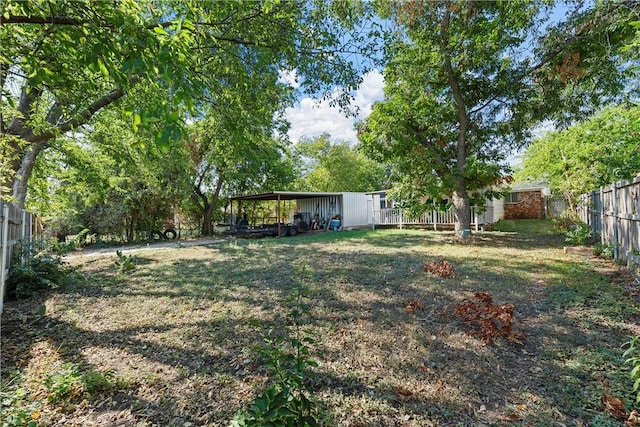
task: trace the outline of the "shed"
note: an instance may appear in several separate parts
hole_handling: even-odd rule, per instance
[[[321,225],[326,226],[332,218],[339,217],[341,221],[341,228],[352,228],[365,227],[370,223],[368,215],[368,197],[366,193],[350,192],[302,192],[274,191],[274,192],[232,197],[231,202],[252,201],[276,201],[276,217],[287,222],[292,222],[296,213],[307,213]],[[282,212],[281,201],[291,201],[296,200],[296,208],[288,212]]]

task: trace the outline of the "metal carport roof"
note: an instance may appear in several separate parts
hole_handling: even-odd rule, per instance
[[[231,200],[235,201],[256,200],[294,200],[319,197],[341,196],[344,193],[334,192],[300,192],[278,191],[273,192],[249,195],[232,197]]]

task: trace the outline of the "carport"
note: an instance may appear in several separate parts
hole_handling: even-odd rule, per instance
[[[276,214],[278,226],[278,237],[282,236],[281,224],[282,212],[282,201],[299,201],[298,206],[303,205],[305,209],[314,209],[309,211],[319,219],[321,218],[326,224],[333,215],[342,215],[343,197],[344,193],[334,192],[298,192],[277,191],[273,192],[233,197],[231,199],[231,214],[233,219],[234,206],[234,202],[251,201],[276,201]]]

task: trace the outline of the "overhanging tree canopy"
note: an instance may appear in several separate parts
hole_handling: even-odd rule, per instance
[[[531,127],[546,118],[564,124],[595,108],[604,100],[610,101],[620,94],[633,69],[633,58],[623,56],[624,41],[633,37],[634,29],[629,23],[638,10],[638,3],[598,2],[585,10],[578,8],[567,21],[552,26],[543,10],[550,4],[539,2],[430,2],[410,1],[397,3],[381,3],[382,14],[399,23],[401,29],[388,45],[385,54],[385,100],[375,105],[371,116],[360,125],[360,138],[372,154],[395,165],[398,197],[410,201],[417,207],[429,196],[451,196],[455,212],[457,230],[470,227],[470,194],[494,184],[505,171],[505,157],[512,148],[521,146],[529,140]]]
[[[178,138],[182,116],[180,107],[185,106],[195,115],[199,103],[224,105],[218,94],[233,87],[248,88],[254,76],[266,67],[273,71],[296,70],[305,91],[317,95],[338,85],[353,88],[357,84],[361,70],[339,53],[366,50],[370,39],[356,22],[365,15],[366,7],[353,7],[352,2],[284,2],[273,0],[246,2],[185,0],[164,2],[145,0],[124,0],[116,3],[72,0],[32,2],[10,0],[3,3],[0,33],[3,48],[0,57],[0,83],[3,98],[1,126],[4,161],[12,160],[2,168],[13,172],[13,182],[6,181],[19,205],[24,204],[28,180],[36,157],[56,136],[88,123],[98,111],[115,103],[140,85],[165,95],[163,101],[145,109],[133,107],[127,111],[133,127],[144,126],[155,130],[159,141],[165,146]]]
[[[538,3],[503,2],[407,2],[392,4],[385,12],[400,23],[405,31],[387,48],[385,78],[385,101],[376,104],[371,115],[360,127],[360,137],[367,148],[381,159],[393,162],[396,166],[397,192],[402,199],[415,201],[427,197],[451,196],[454,208],[457,230],[470,228],[470,192],[485,188],[495,182],[503,169],[504,150],[499,150],[502,146],[519,143],[525,137],[531,113],[525,102],[533,95],[532,85],[524,79],[527,62],[520,49],[535,24],[539,11]]]

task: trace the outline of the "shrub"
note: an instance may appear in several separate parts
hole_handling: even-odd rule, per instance
[[[593,235],[591,227],[585,223],[581,222],[572,226],[565,234],[565,241],[571,244],[581,246],[585,246],[589,242]]]
[[[53,251],[51,245],[43,241],[20,244],[14,256],[7,282],[7,293],[9,297],[22,298],[30,298],[42,292],[63,287],[68,281],[73,270],[65,266],[60,256]]]
[[[614,257],[614,246],[609,244],[597,244],[593,247],[593,251],[594,255],[607,259],[613,259]]]
[[[323,425],[326,420],[326,414],[320,403],[314,398],[310,380],[311,373],[309,368],[317,366],[317,362],[310,356],[309,346],[315,342],[311,334],[303,329],[304,316],[309,312],[302,299],[308,297],[308,289],[302,279],[287,301],[290,308],[287,318],[288,337],[265,338],[265,346],[259,349],[260,354],[264,357],[270,372],[272,383],[269,387],[256,397],[249,409],[240,411],[231,422],[231,427],[250,426],[292,426],[301,427]],[[304,278],[304,269],[301,274]]]

